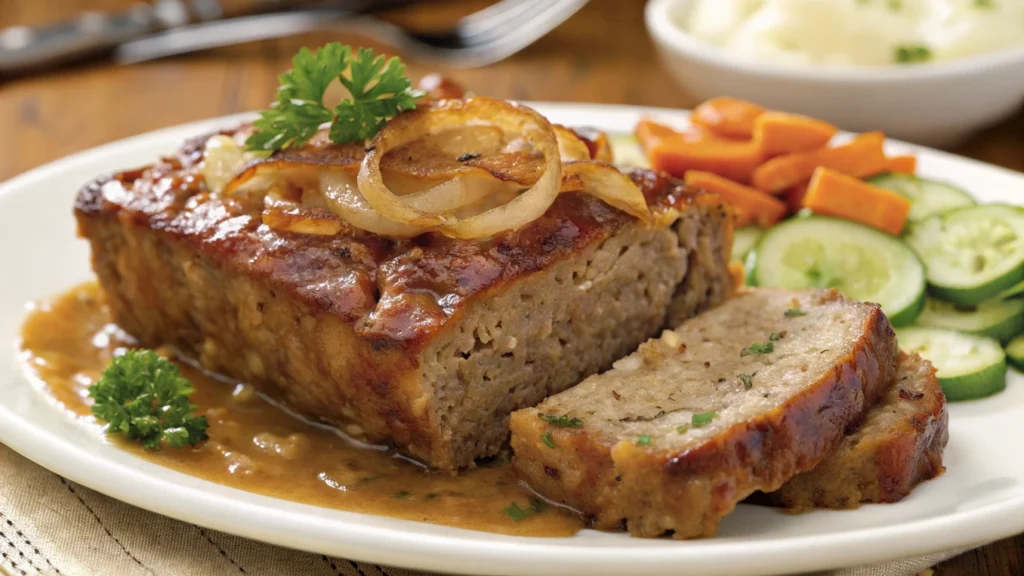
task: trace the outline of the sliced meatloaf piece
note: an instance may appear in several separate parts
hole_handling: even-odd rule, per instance
[[[677,539],[713,535],[722,517],[754,490],[774,491],[799,472],[809,471],[837,448],[848,426],[858,421],[893,384],[896,374],[898,350],[892,327],[877,305],[846,300],[834,291],[793,291],[762,289],[743,293],[640,346],[637,352],[615,363],[613,370],[593,377],[533,408],[514,412],[511,422],[514,465],[518,475],[540,494],[586,512],[598,529],[627,529],[635,536],[654,537],[671,531]]]
[[[244,380],[306,415],[342,425],[347,432],[372,442],[387,442],[436,468],[453,469],[497,452],[507,440],[509,414],[568,387],[609,365],[663,328],[720,302],[733,289],[728,269],[731,236],[730,218],[717,196],[684,189],[679,182],[648,171],[631,175],[644,192],[660,224],[644,224],[587,194],[563,193],[544,216],[519,230],[478,242],[455,240],[431,233],[400,242],[347,228],[332,237],[278,232],[261,223],[262,200],[209,194],[198,169],[205,139],[199,138],[150,167],[96,180],[79,192],[75,208],[80,232],[91,243],[93,263],[117,323],[147,346],[172,345],[210,369]]]
[[[835,452],[810,471],[797,475],[767,497],[772,503],[795,509],[826,508],[854,508],[865,502],[895,502],[901,500],[919,483],[937,476],[943,472],[942,455],[948,440],[948,416],[945,406],[945,399],[931,363],[916,354],[901,354],[897,382],[843,440]]]

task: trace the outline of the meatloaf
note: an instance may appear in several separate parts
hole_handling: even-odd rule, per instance
[[[877,305],[846,300],[834,291],[821,290],[802,292],[762,289],[743,293],[642,345],[635,353],[615,363],[613,370],[589,378],[570,390],[548,398],[537,407],[516,411],[511,418],[513,461],[517,474],[540,494],[585,512],[597,529],[628,529],[633,535],[651,537],[670,532],[678,539],[714,535],[722,517],[734,509],[735,504],[756,490],[774,491],[799,472],[811,470],[838,447],[848,426],[858,421],[895,382],[898,350],[892,327]]]
[[[341,425],[345,431],[367,441],[389,443],[431,466],[451,470],[496,453],[507,440],[509,415],[602,370],[663,328],[720,302],[733,290],[728,266],[732,219],[716,196],[685,189],[678,181],[646,170],[632,174],[660,223],[644,224],[587,194],[563,193],[543,217],[518,230],[483,241],[460,241],[430,233],[400,242],[347,228],[332,236],[281,233],[261,224],[261,200],[213,195],[207,190],[198,167],[205,139],[197,138],[152,166],[97,179],[81,189],[74,206],[80,232],[91,244],[93,265],[117,323],[146,346],[171,345],[208,368],[248,382],[305,415]]]
[[[854,508],[864,502],[882,503],[900,501],[919,483],[943,473],[942,454],[948,440],[948,416],[945,406],[945,399],[931,363],[916,354],[901,354],[897,382],[843,440],[836,452],[810,471],[797,475],[768,497],[772,503],[795,509],[826,508]]]

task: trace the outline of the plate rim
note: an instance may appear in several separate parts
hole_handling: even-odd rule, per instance
[[[867,527],[845,532],[807,536],[766,537],[756,542],[715,539],[676,543],[670,546],[563,546],[555,539],[489,535],[490,541],[459,535],[426,535],[421,532],[362,524],[357,517],[376,517],[345,511],[355,519],[342,522],[325,514],[296,514],[280,508],[283,501],[293,507],[337,511],[284,501],[210,483],[223,490],[207,492],[177,485],[170,480],[180,473],[146,462],[169,473],[157,476],[145,472],[146,466],[112,465],[101,453],[77,450],[57,432],[22,417],[0,400],[0,441],[28,459],[79,484],[126,503],[179,520],[281,546],[403,568],[477,574],[482,569],[495,574],[547,573],[612,574],[627,566],[636,574],[678,573],[680,567],[706,574],[764,574],[766,570],[802,571],[827,569],[937,552],[1024,532],[1024,495],[964,511],[877,527]],[[110,142],[55,160],[0,183],[0,198],[65,171],[81,168],[134,145],[174,139],[251,118],[252,111],[181,124]],[[655,116],[684,122],[689,112],[676,109],[581,103],[525,102],[547,115],[572,113],[593,115],[595,124],[610,124],[608,116]],[[936,158],[1009,175],[1024,182],[1024,174],[941,151],[893,140],[892,146],[925,153]],[[243,499],[221,499],[224,489],[247,496]],[[254,510],[260,514],[260,525],[244,523]],[[785,556],[784,564],[765,565],[765,558]],[[22,373],[13,386],[29,385],[30,377]],[[320,545],[328,534],[336,537],[329,548]],[[187,507],[174,507],[177,502],[188,503]],[[319,541],[307,537],[319,533]]]

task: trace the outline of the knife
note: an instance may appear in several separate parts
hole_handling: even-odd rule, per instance
[[[333,8],[350,13],[364,13],[403,4],[409,0],[336,0],[328,2],[290,2],[286,0],[156,0],[150,4],[139,4],[127,10],[115,13],[85,12],[72,19],[39,27],[15,26],[0,30],[0,75],[20,73],[97,56],[108,53],[121,44],[167,30],[176,29],[192,24],[261,13],[312,4]]]

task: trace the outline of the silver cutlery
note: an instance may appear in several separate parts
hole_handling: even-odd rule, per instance
[[[466,68],[487,65],[504,59],[530,45],[575,14],[589,0],[503,0],[458,20],[451,29],[436,33],[418,33],[409,31],[371,16],[360,16],[335,10],[315,9],[251,16],[192,25],[122,44],[114,51],[114,58],[120,63],[133,63],[206,49],[259,40],[278,38],[312,32],[356,32],[367,35],[396,49],[399,53],[417,60],[453,68]]]

